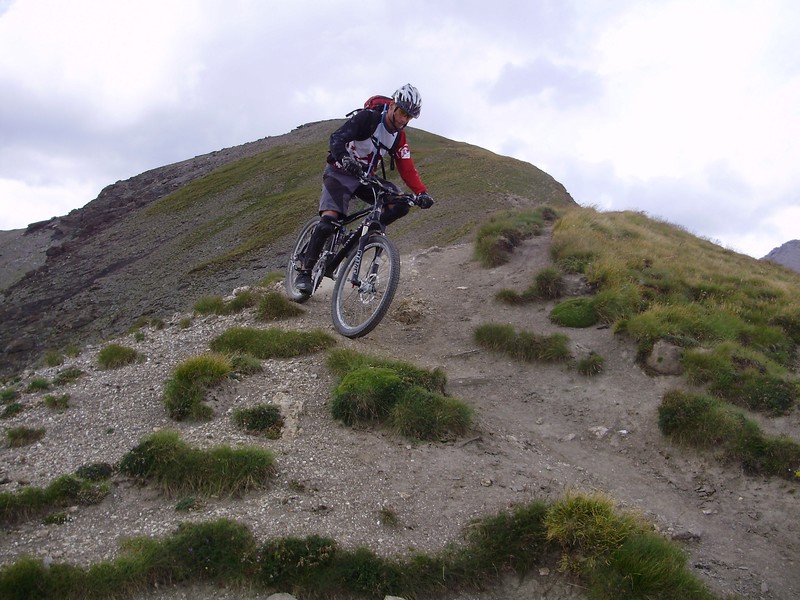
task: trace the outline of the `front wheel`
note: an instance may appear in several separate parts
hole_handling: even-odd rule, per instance
[[[320,220],[319,215],[310,220],[302,227],[293,247],[286,266],[285,283],[285,288],[290,299],[295,302],[300,303],[304,303],[309,299],[310,295],[298,290],[295,285],[295,280],[298,274],[299,270],[302,266],[305,252],[312,234]]]
[[[399,253],[394,243],[383,235],[373,233],[368,240],[363,253],[358,278],[361,282],[357,285],[352,283],[356,252],[351,253],[344,262],[336,279],[332,295],[332,320],[335,328],[342,335],[349,338],[361,337],[372,331],[380,322],[388,310],[398,286],[400,274],[400,262]]]

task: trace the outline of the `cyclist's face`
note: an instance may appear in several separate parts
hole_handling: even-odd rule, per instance
[[[388,122],[399,130],[405,128],[409,121],[413,118],[404,110],[392,102],[388,116]]]

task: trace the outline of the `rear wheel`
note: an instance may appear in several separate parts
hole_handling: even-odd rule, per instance
[[[293,247],[286,266],[285,283],[285,288],[290,299],[295,302],[300,303],[304,303],[310,298],[310,294],[307,294],[298,290],[295,285],[295,280],[302,265],[305,252],[312,234],[320,220],[320,216],[316,216],[308,221],[301,229]]]
[[[368,240],[362,257],[359,276],[360,284],[355,286],[351,281],[355,264],[356,252],[351,253],[345,260],[336,279],[332,295],[332,321],[337,331],[345,337],[354,338],[361,337],[372,331],[387,313],[399,283],[400,269],[399,253],[393,242],[383,235],[373,233]]]

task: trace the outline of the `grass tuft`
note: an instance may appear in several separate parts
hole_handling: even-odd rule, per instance
[[[239,408],[234,411],[232,419],[235,424],[249,433],[262,434],[271,439],[279,439],[284,423],[280,410],[277,406],[266,404],[261,404],[251,407],[243,408]]]
[[[99,503],[107,494],[109,490],[108,482],[91,480],[78,473],[74,475],[64,475],[51,482],[47,487],[43,488],[32,486],[26,486],[14,492],[0,492],[0,523],[7,524],[12,524],[65,507],[75,505],[90,505]]]
[[[249,490],[263,487],[273,472],[273,455],[266,449],[251,447],[232,449],[227,446],[219,446],[206,450],[196,449],[183,442],[176,431],[163,430],[150,435],[122,458],[119,468],[122,473],[146,481],[153,480],[163,493],[171,497],[196,494],[208,497],[239,496]]]
[[[348,350],[338,350],[330,353],[328,365],[341,379],[334,389],[330,406],[332,416],[348,425],[363,423],[375,423],[384,424],[401,435],[416,440],[438,440],[463,434],[471,425],[473,416],[472,409],[461,400],[446,396],[443,392],[446,380],[442,370],[427,371],[407,363],[371,357]]]
[[[465,544],[449,546],[435,554],[414,553],[402,559],[383,558],[363,546],[345,550],[332,539],[316,535],[269,539],[259,546],[246,526],[225,519],[180,525],[171,535],[160,539],[135,538],[124,542],[120,556],[111,562],[98,563],[87,568],[58,564],[46,566],[40,561],[25,557],[0,569],[0,593],[1,597],[71,600],[81,598],[119,597],[132,591],[158,590],[162,585],[198,581],[230,586],[249,585],[268,590],[290,589],[296,597],[342,598],[400,596],[416,598],[434,598],[452,591],[483,591],[511,570],[523,578],[538,566],[553,566],[558,549],[586,556],[604,547],[609,553],[608,560],[579,561],[577,574],[590,597],[602,600],[645,598],[661,599],[712,600],[713,596],[685,566],[685,559],[678,547],[647,530],[644,524],[610,510],[602,500],[573,498],[550,506],[538,500],[473,522],[465,532]],[[393,511],[386,509],[380,515],[391,524]],[[625,532],[613,531],[612,525],[621,525]]]
[[[739,463],[749,473],[781,477],[792,480],[796,478],[796,473],[800,467],[800,444],[786,437],[774,437],[765,435],[756,422],[747,418],[743,412],[716,398],[701,394],[673,390],[666,393],[658,410],[658,424],[661,432],[679,443],[713,452],[722,460]]]
[[[225,355],[215,353],[189,358],[176,367],[171,378],[166,382],[164,394],[164,404],[168,415],[175,420],[191,419],[200,420],[209,419],[213,413],[212,409],[207,405],[203,403],[207,390],[225,380],[234,371],[231,362]]]
[[[285,331],[275,328],[265,330],[239,327],[235,327],[223,333],[211,341],[210,346],[212,350],[229,354],[241,353],[250,355],[262,360],[274,358],[289,358],[309,354],[330,348],[336,343],[333,337],[321,330],[305,331]]]
[[[513,250],[525,239],[541,234],[545,223],[543,215],[544,208],[540,207],[533,210],[517,210],[503,211],[491,216],[486,224],[481,226],[478,232],[475,244],[474,256],[483,267],[494,267],[507,263]]]
[[[123,367],[133,363],[144,358],[135,349],[117,344],[113,343],[102,348],[98,354],[98,362],[101,368],[106,369],[114,369]]]
[[[604,371],[604,358],[600,355],[592,352],[587,356],[582,358],[577,361],[576,366],[578,373],[585,376],[594,376],[598,375]]]
[[[17,427],[13,427],[6,430],[6,435],[8,446],[12,448],[34,444],[43,438],[46,432],[45,428],[32,428],[25,426],[19,426]]]
[[[599,320],[593,300],[588,298],[571,298],[560,303],[552,309],[549,317],[552,322],[563,327],[580,328],[586,328],[597,324]]]
[[[568,346],[568,337],[562,334],[553,334],[549,336],[543,336],[524,330],[516,332],[513,326],[504,324],[485,324],[476,328],[473,335],[475,342],[480,346],[495,352],[501,352],[508,355],[517,360],[528,362],[537,361],[554,362],[567,360],[572,356]]]
[[[271,291],[264,294],[258,303],[256,314],[256,318],[261,321],[275,321],[301,315],[305,312],[299,305],[289,300],[284,294],[275,291]]]

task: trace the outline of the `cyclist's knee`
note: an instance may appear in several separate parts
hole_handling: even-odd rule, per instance
[[[395,204],[389,204],[385,206],[382,214],[380,220],[383,225],[387,225],[408,214],[409,210],[409,205],[397,203]]]
[[[326,212],[322,214],[320,221],[317,226],[317,233],[322,236],[326,239],[334,231],[334,227],[333,223],[336,221],[336,217]]]

